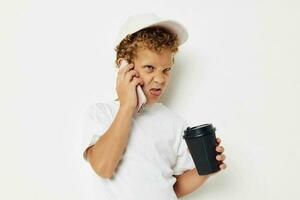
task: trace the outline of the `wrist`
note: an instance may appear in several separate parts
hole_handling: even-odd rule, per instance
[[[119,112],[124,113],[127,115],[131,116],[132,117],[134,113],[134,109],[132,107],[125,105],[120,105]]]

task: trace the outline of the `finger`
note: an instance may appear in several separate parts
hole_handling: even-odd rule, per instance
[[[224,154],[220,154],[222,155],[217,155],[216,158],[218,161],[224,161],[226,157],[225,156]]]
[[[216,149],[216,151],[221,153],[225,151],[223,150],[225,150],[223,146],[217,146]]]
[[[139,75],[137,71],[133,70],[130,71],[125,74],[125,80],[128,82],[132,81],[134,77],[140,78],[139,77]]]
[[[220,144],[221,143],[221,139],[218,137],[216,138],[217,144]]]
[[[143,85],[143,80],[140,78],[133,77],[133,79],[131,83],[132,84],[136,87],[136,86],[140,84],[141,85]]]
[[[224,163],[219,166],[221,170],[222,168],[223,170],[227,168],[227,165]]]
[[[120,77],[124,78],[128,72],[129,72],[134,68],[134,64],[132,62],[131,64],[127,65],[124,67],[119,69],[118,74]]]
[[[125,69],[125,73],[126,73],[134,69],[134,65],[132,62],[131,64],[127,65]]]
[[[222,156],[222,160],[223,162],[226,158],[226,155],[225,154],[221,154]]]
[[[133,68],[134,70],[134,65],[132,64],[130,64],[126,66],[123,72],[123,77],[126,77],[129,72],[134,71]]]
[[[127,71],[128,71],[134,67],[134,64],[132,63],[127,65],[120,67],[122,66],[119,67],[118,72],[119,73],[121,74]]]

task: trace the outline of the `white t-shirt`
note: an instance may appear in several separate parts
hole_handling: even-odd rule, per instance
[[[95,194],[95,199],[118,200],[177,200],[173,187],[177,179],[172,175],[180,175],[185,171],[195,168],[195,166],[186,144],[182,136],[188,125],[186,121],[179,115],[161,103],[155,103],[144,108],[132,118],[132,125],[127,146],[115,172],[111,179],[106,179],[99,176],[93,172],[93,182]],[[96,103],[90,106],[86,111],[84,118],[84,122],[83,143],[82,152],[95,143],[100,136],[107,130],[113,121],[119,109],[119,101],[113,101],[102,103]],[[89,164],[84,155],[85,163]]]

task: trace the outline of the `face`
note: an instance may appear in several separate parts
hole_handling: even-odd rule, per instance
[[[173,66],[173,58],[174,54],[169,50],[164,50],[159,54],[148,49],[139,49],[137,52],[137,57],[133,60],[134,66],[134,70],[136,70],[139,74],[144,83],[142,87],[146,97],[147,97],[147,106],[157,102],[159,100],[166,90],[171,77],[172,70]],[[154,88],[160,88],[160,91],[151,90]]]

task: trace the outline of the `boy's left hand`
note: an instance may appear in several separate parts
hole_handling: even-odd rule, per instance
[[[219,154],[216,157],[217,160],[222,162],[221,163],[219,166],[221,170],[222,170],[226,169],[227,165],[224,163],[225,157],[226,159],[225,154],[223,154],[225,149],[224,148],[223,146],[220,146],[221,140],[218,136],[216,139],[217,144],[216,149],[216,150]],[[213,175],[221,171],[219,171],[209,174],[209,176]]]
[[[223,162],[225,159],[225,155],[223,154],[225,149],[224,148],[223,146],[220,146],[221,140],[220,138],[216,138],[217,145],[216,147],[216,151],[219,153],[221,153],[217,155],[216,158],[218,161],[221,161],[221,164],[219,166],[221,170],[218,171],[207,175],[209,177],[216,174],[222,170],[226,169],[227,165]]]
[[[216,150],[218,153],[221,153],[217,155],[216,158],[219,161],[221,161],[221,164],[219,166],[221,170],[224,169],[222,170],[226,169],[227,165],[222,161],[224,161],[226,157],[225,158],[225,154],[223,154],[225,149],[224,148],[223,146],[220,146],[221,140],[218,136],[218,138],[216,138],[217,143]]]
[[[217,144],[216,149],[216,150],[219,154],[216,157],[217,160],[220,161],[221,161],[219,166],[221,170],[218,171],[207,175],[209,177],[216,174],[222,170],[226,169],[227,165],[224,163],[225,157],[226,159],[225,154],[223,154],[225,149],[224,148],[223,146],[220,146],[221,140],[218,136],[216,139]]]

